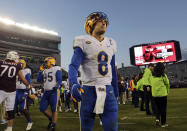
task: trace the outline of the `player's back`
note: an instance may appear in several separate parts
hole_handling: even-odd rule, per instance
[[[18,73],[21,69],[21,65],[15,62],[7,60],[0,60],[0,90],[2,90],[8,92],[14,92],[16,89],[16,77]]]

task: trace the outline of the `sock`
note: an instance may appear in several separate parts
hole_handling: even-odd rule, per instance
[[[52,119],[51,116],[50,118],[49,116],[48,118],[51,123]]]
[[[56,126],[56,123],[52,122],[51,126],[54,127]]]
[[[7,129],[12,130],[12,126],[8,126]]]
[[[32,123],[32,120],[31,120],[29,112],[26,110],[24,110],[23,113],[25,116],[28,122],[28,123]]]
[[[50,123],[52,120],[52,119],[49,115],[44,112],[43,112],[45,116],[49,119]]]
[[[28,118],[27,119],[28,123],[32,123],[32,121],[30,117]]]

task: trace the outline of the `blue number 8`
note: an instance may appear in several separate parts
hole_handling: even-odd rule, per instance
[[[105,76],[108,72],[108,55],[103,51],[101,51],[98,55],[97,59],[98,61],[98,72],[103,76]]]

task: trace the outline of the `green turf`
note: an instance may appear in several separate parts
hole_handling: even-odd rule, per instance
[[[180,89],[171,89],[168,98],[167,122],[170,126],[166,128],[156,127],[154,124],[154,117],[147,116],[146,117],[145,112],[140,112],[138,108],[134,109],[130,102],[128,104],[124,105],[119,105],[119,131],[187,131],[187,88],[182,88]],[[67,112],[69,113],[61,112],[63,113],[59,113],[59,116],[57,124],[57,131],[79,131],[80,128],[79,123],[78,114],[76,114],[72,112]],[[39,112],[39,108],[38,105],[31,107],[31,117],[33,120],[34,124],[32,130],[33,131],[46,131],[46,127],[48,123],[48,120]],[[26,121],[22,115],[21,117],[17,117],[14,124],[13,131],[24,131],[27,125]],[[94,131],[102,131],[102,127],[99,124],[99,119],[100,118],[96,117],[95,125],[94,127]],[[0,125],[0,131],[4,131],[5,125]]]

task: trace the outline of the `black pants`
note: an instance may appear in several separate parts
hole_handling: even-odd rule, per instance
[[[78,110],[78,102],[74,102],[73,100],[74,105],[74,109]]]
[[[141,103],[140,110],[144,110],[145,101],[144,92],[145,91],[139,91],[139,92],[141,99]]]
[[[132,104],[136,103],[135,102],[135,91],[133,89],[132,94]]]
[[[148,86],[143,85],[145,86],[143,86],[144,92],[145,101],[146,113],[149,114],[150,114],[149,104],[151,101],[151,106],[153,114],[157,114],[155,112],[155,103],[153,98],[152,97],[151,88],[150,86],[150,90],[148,93],[147,88]]]
[[[139,103],[139,94],[138,90],[134,89],[134,106],[137,107],[138,107]]]
[[[60,96],[62,104],[63,102],[64,104],[65,99],[64,101],[64,94],[63,92]]]
[[[146,110],[146,114],[150,114],[151,113],[149,108],[149,104],[151,100],[151,95],[152,97],[151,92],[150,90],[148,93],[147,88],[147,86],[143,86],[144,91],[145,103]]]
[[[161,117],[161,123],[162,125],[166,124],[166,117],[167,103],[167,96],[163,96],[165,97],[153,97],[153,98],[155,102],[156,107],[155,105],[155,107],[156,119],[160,120]]]

